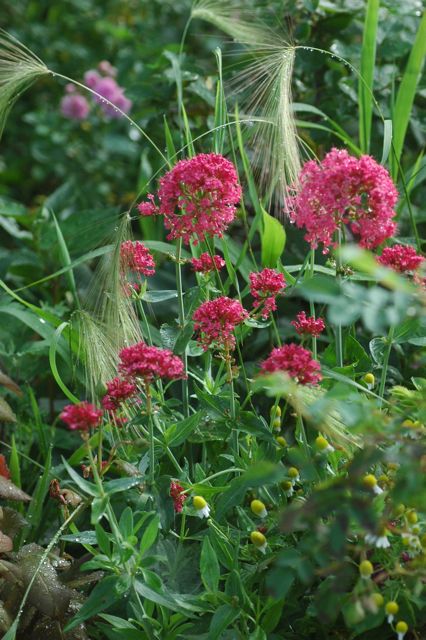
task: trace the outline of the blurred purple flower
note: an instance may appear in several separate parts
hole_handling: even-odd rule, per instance
[[[61,111],[63,116],[70,119],[77,120],[84,120],[88,115],[90,110],[90,106],[85,97],[78,94],[71,94],[73,93],[63,96],[61,103]]]

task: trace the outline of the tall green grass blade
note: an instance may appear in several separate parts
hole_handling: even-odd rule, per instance
[[[164,115],[164,130],[166,146],[167,154],[168,158],[170,169],[175,161],[177,155],[175,146],[173,140],[172,134],[167,121],[166,117]]]
[[[46,432],[47,426],[44,425],[42,419],[37,401],[32,388],[28,386],[28,392],[33,418],[33,422],[35,426],[38,436],[38,445],[40,449],[42,456],[43,460],[45,460],[49,450],[48,440]]]
[[[181,107],[181,111],[184,125],[184,130],[187,153],[189,157],[193,157],[195,154],[195,150],[190,126],[186,110],[184,105],[182,101]]]
[[[52,460],[51,457],[51,451],[50,449],[46,458],[43,472],[38,480],[30,502],[26,516],[28,524],[20,531],[18,549],[24,541],[27,543],[37,539],[37,533],[43,520],[43,513],[44,501],[47,495],[49,487]]]
[[[396,181],[399,171],[399,165],[405,138],[409,122],[411,112],[426,53],[426,11],[422,16],[416,36],[397,95],[393,112],[393,129],[394,133],[393,148],[393,152],[391,156],[391,171],[393,179]]]
[[[68,326],[68,322],[63,322],[56,330],[52,341],[49,350],[49,361],[51,370],[56,382],[63,392],[64,394],[71,402],[76,403],[81,401],[71,392],[63,381],[60,375],[57,367],[56,358],[56,354],[58,346],[58,343],[62,335],[63,330]]]
[[[286,242],[286,232],[281,222],[263,210],[261,232],[261,255],[262,265],[265,267],[276,268],[278,262],[284,250]]]
[[[80,307],[79,299],[75,280],[73,270],[71,266],[71,261],[69,253],[63,234],[56,217],[53,211],[49,211],[53,219],[58,243],[60,257],[63,268],[66,268],[65,276],[74,299],[74,301],[78,308]]]
[[[381,163],[383,166],[387,162],[391,148],[392,144],[393,128],[392,124],[392,120],[386,119],[384,122],[383,145]]]
[[[362,43],[360,72],[363,82],[358,83],[359,130],[360,147],[363,153],[369,153],[370,146],[373,106],[372,96],[374,79],[374,73],[376,53],[377,31],[380,0],[368,0],[367,4]]]
[[[213,144],[215,153],[222,154],[224,145],[225,133],[225,127],[227,120],[227,114],[226,105],[223,87],[222,58],[222,54],[220,48],[216,48],[214,53],[215,53],[218,71],[218,78],[216,90],[214,121]]]
[[[16,486],[21,487],[21,475],[19,459],[19,454],[17,450],[16,445],[15,437],[16,436],[12,435],[11,442],[11,449],[9,463],[9,467],[12,481]]]

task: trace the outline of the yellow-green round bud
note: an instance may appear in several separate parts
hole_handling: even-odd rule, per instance
[[[372,594],[372,597],[373,601],[377,607],[379,607],[383,606],[384,602],[384,598],[381,593],[376,592]]]
[[[258,548],[263,548],[266,544],[266,538],[261,532],[257,531],[254,531],[250,533],[250,539],[253,544]]]
[[[331,446],[325,437],[321,435],[319,435],[315,440],[315,444],[316,448],[320,451],[324,451],[331,448]]]
[[[281,409],[281,408],[278,404],[276,407],[273,405],[270,410],[271,415],[273,415],[276,417],[281,417],[282,414]]]
[[[288,470],[288,475],[291,479],[295,479],[299,478],[299,470],[295,467],[290,467]]]
[[[393,616],[397,614],[399,610],[399,605],[394,601],[388,601],[390,602],[386,603],[385,608],[386,614],[391,615]]]
[[[367,560],[363,560],[359,565],[359,571],[360,575],[364,578],[369,578],[372,574],[374,570],[373,566],[371,562]]]
[[[280,431],[281,427],[281,419],[278,417],[274,419],[272,425],[274,430],[276,431]]]
[[[291,481],[282,481],[281,484],[281,486],[284,491],[288,491],[292,489],[293,485]]]
[[[411,530],[414,535],[419,535],[421,530],[420,526],[419,525],[416,525],[412,526]]]
[[[201,496],[194,496],[193,501],[193,506],[198,510],[204,509],[207,505],[207,503],[205,499]]]
[[[284,448],[288,446],[287,443],[286,439],[282,436],[276,436],[275,440],[280,447]]]
[[[369,385],[374,386],[375,382],[375,376],[371,373],[366,373],[363,379],[366,384]]]
[[[426,534],[423,534],[420,539],[421,546],[424,548],[426,548]]]
[[[363,479],[363,484],[366,488],[373,489],[376,487],[377,483],[377,478],[372,474],[367,474]]]
[[[264,503],[257,499],[255,499],[251,501],[250,507],[252,512],[257,516],[261,518],[265,518],[267,515],[267,511]]]
[[[398,634],[404,635],[407,633],[408,629],[408,624],[404,621],[400,621],[396,624],[395,629]]]
[[[404,515],[405,509],[405,505],[401,503],[402,504],[398,504],[395,509],[395,513],[399,518],[403,513]]]
[[[410,419],[407,419],[402,422],[402,427],[407,428],[414,428],[416,427],[416,423]]]
[[[410,510],[406,515],[407,519],[410,524],[416,524],[418,521],[418,516],[416,511],[414,510]]]

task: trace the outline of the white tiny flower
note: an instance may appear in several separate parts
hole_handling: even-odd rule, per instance
[[[390,545],[390,543],[387,536],[385,535],[378,537],[375,545],[377,549],[378,548],[388,548]]]
[[[193,499],[193,506],[194,506],[196,510],[196,514],[195,515],[200,518],[208,518],[210,513],[210,507],[204,498],[200,496],[195,496]]]
[[[390,624],[392,624],[393,621],[395,616],[393,614],[389,614],[387,617],[387,622]]]
[[[377,483],[372,489],[375,494],[378,495],[382,494],[383,492],[383,490]]]

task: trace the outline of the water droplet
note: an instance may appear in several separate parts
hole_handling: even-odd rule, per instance
[[[43,319],[41,318],[39,319],[41,323],[45,324],[47,322]]]

